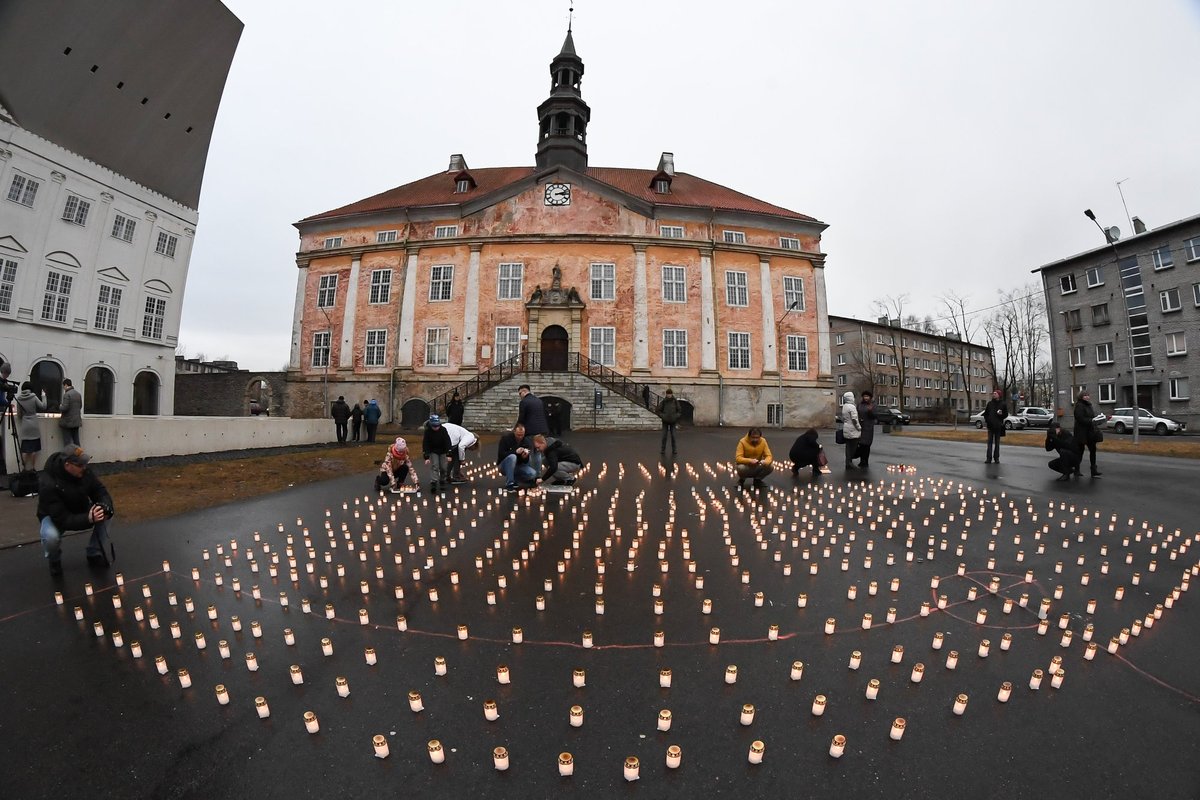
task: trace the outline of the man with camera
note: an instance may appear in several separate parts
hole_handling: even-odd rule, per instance
[[[39,478],[39,486],[37,515],[40,521],[40,533],[51,576],[62,576],[61,549],[61,535],[67,531],[93,530],[87,546],[87,559],[90,566],[97,568],[106,568],[110,565],[104,549],[108,540],[108,522],[114,515],[112,498],[100,480],[88,467],[90,457],[80,448],[73,444],[50,456]]]

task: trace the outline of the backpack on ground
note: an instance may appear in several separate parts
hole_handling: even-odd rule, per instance
[[[22,471],[8,475],[9,487],[14,497],[26,497],[38,494],[38,472],[31,470],[24,470]]]

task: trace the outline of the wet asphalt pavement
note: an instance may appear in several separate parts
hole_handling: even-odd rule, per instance
[[[0,730],[4,738],[6,798],[370,797],[731,796],[1195,798],[1200,795],[1200,614],[1192,570],[1199,562],[1195,462],[1141,456],[1101,457],[1104,478],[1055,483],[1040,449],[1005,447],[1000,465],[983,465],[983,446],[877,435],[869,473],[845,473],[830,444],[833,473],[814,483],[780,470],[762,490],[737,491],[727,469],[740,430],[688,430],[675,463],[658,461],[657,434],[578,434],[567,438],[592,462],[571,496],[503,496],[487,464],[476,464],[474,480],[437,498],[372,495],[370,475],[353,476],[178,518],[113,528],[119,561],[107,572],[88,571],[80,536],[65,541],[63,582],[51,582],[37,546],[0,551]],[[766,432],[779,457],[795,435]],[[557,757],[571,752],[575,774],[560,777]],[[1128,627],[1128,643],[1109,654],[1109,639]],[[390,755],[375,758],[372,736],[385,736]],[[682,748],[678,770],[664,764],[670,745]],[[847,738],[840,760],[828,754],[835,734]],[[510,753],[506,772],[493,766],[496,746]],[[639,759],[638,781],[624,780],[629,756]],[[431,763],[429,741],[440,741],[445,763]],[[747,759],[756,740],[765,746],[759,765]],[[319,733],[305,732],[306,711],[316,714]],[[1049,601],[1044,635],[1037,628],[1043,599]],[[255,697],[266,698],[270,717],[256,714]],[[582,726],[570,725],[572,705],[583,709]],[[902,739],[890,738],[896,718],[905,720]],[[498,720],[484,719],[488,700],[496,701]],[[1005,681],[1013,685],[1008,703],[996,699]],[[952,708],[959,693],[968,697],[961,717]],[[864,696],[872,679],[879,680],[877,700]],[[663,709],[671,711],[670,729],[658,730]],[[289,575],[288,536],[298,574]]]

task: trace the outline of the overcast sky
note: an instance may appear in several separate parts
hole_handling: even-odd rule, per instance
[[[585,68],[582,93],[592,109],[588,160],[595,166],[655,168],[661,151],[674,151],[676,168],[829,223],[823,238],[830,313],[870,318],[873,299],[908,293],[907,312],[941,315],[937,297],[954,288],[979,308],[994,304],[998,291],[1033,281],[1029,269],[1104,243],[1082,209],[1130,234],[1115,181],[1122,180],[1129,211],[1152,227],[1200,213],[1200,104],[1195,97],[1200,30],[1200,0],[933,0],[836,2],[744,0],[577,0],[573,35]],[[189,356],[234,358],[243,368],[274,371],[287,363],[296,279],[297,220],[446,169],[450,153],[463,152],[470,167],[532,165],[536,142],[536,108],[549,92],[548,65],[566,35],[566,0],[408,2],[404,0],[223,0],[246,25],[227,83],[208,160],[179,341]]]

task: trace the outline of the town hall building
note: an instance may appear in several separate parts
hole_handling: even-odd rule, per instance
[[[452,155],[447,170],[297,222],[300,238],[287,408],[291,416],[325,415],[331,398],[377,399],[387,418],[417,423],[425,411],[443,409],[446,395],[457,387],[470,406],[503,381],[536,383],[559,372],[586,376],[602,388],[651,401],[670,386],[698,424],[805,426],[829,421],[833,398],[821,233],[825,223],[675,169],[673,154],[663,153],[654,169],[598,167],[588,163],[587,132],[591,111],[580,92],[584,68],[569,30],[561,51],[551,62],[551,94],[539,107],[535,166],[471,168],[462,155]],[[515,410],[515,397],[505,393],[504,403]],[[476,418],[473,424],[512,423]]]

